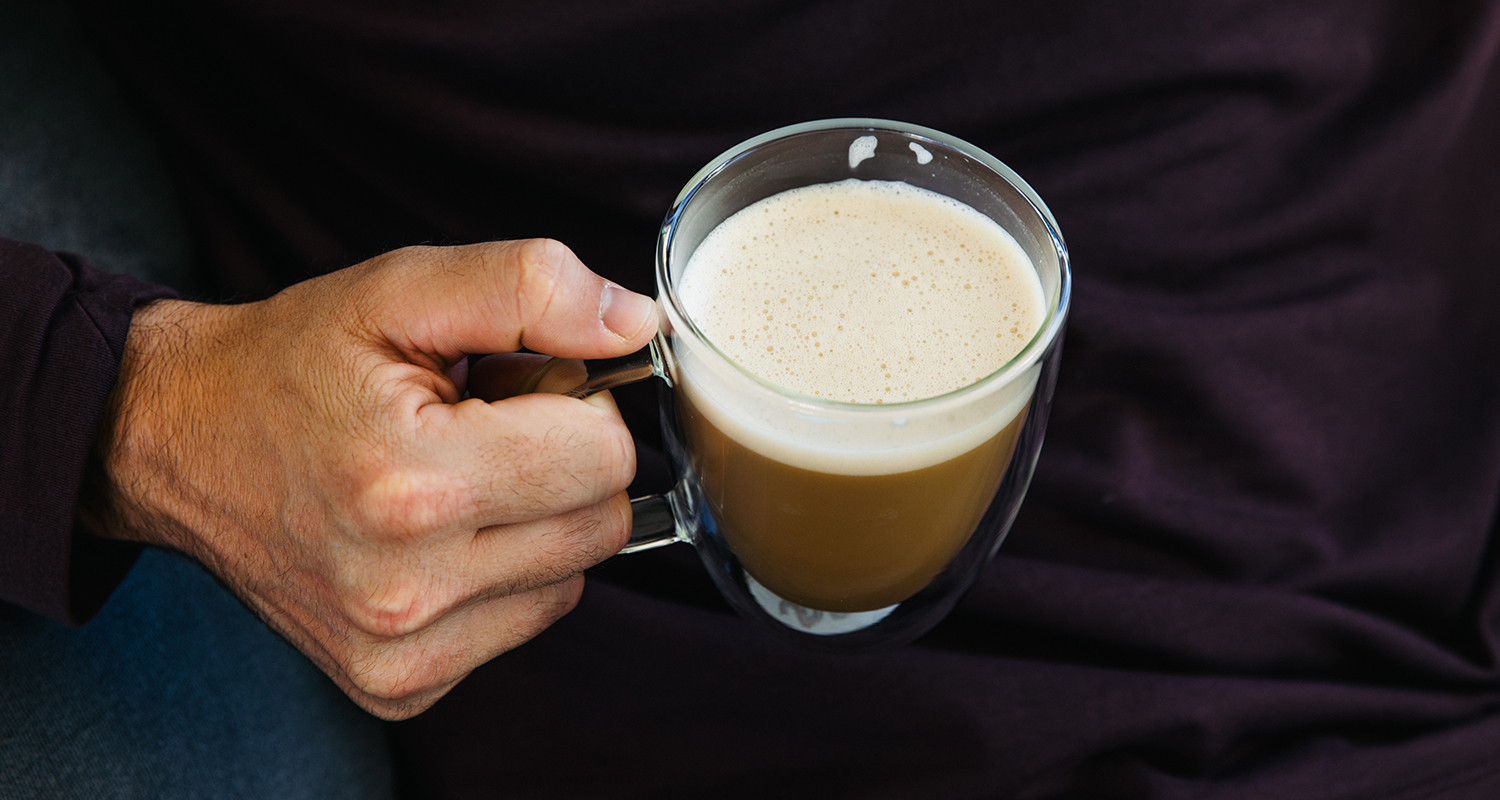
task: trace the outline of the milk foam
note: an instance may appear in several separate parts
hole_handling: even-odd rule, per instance
[[[902,182],[847,180],[793,189],[755,203],[725,220],[696,248],[676,287],[683,306],[709,341],[744,369],[784,388],[825,399],[870,404],[906,402],[951,392],[993,373],[1019,352],[1041,326],[1045,313],[1042,288],[1030,261],[1015,240],[994,221],[959,201]]]

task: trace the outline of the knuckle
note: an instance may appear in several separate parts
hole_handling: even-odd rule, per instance
[[[345,613],[352,625],[361,632],[379,639],[391,639],[404,636],[427,627],[444,614],[452,604],[436,597],[432,585],[426,581],[407,578],[390,578],[372,586],[346,589],[343,605]]]
[[[415,694],[419,693],[420,689],[412,684],[406,677],[381,671],[369,671],[350,678],[355,687],[360,693],[386,705],[399,705],[402,701]]]
[[[514,264],[517,271],[515,299],[518,320],[535,320],[546,316],[561,288],[563,267],[571,252],[560,242],[550,239],[530,239],[519,243],[515,252]]]
[[[452,681],[445,680],[446,660],[421,648],[403,647],[385,652],[349,672],[349,680],[359,692],[388,708],[402,708],[410,705],[413,698],[418,698]]]
[[[395,471],[380,474],[367,482],[358,501],[358,515],[363,527],[378,537],[398,540],[420,538],[452,527],[467,502],[461,488],[437,476],[407,471]]]
[[[359,265],[375,282],[380,288],[382,297],[386,296],[399,297],[410,291],[414,281],[420,281],[420,275],[441,258],[442,249],[430,246],[416,245],[399,248],[375,257]]]

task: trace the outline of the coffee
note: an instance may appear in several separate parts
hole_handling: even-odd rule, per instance
[[[874,406],[908,403],[960,391],[1001,368],[1032,339],[1045,313],[1040,281],[1021,247],[998,224],[961,202],[902,183],[848,180],[798,188],[761,200],[723,221],[699,244],[677,282],[677,296],[699,330],[728,359],[765,382],[823,401]],[[867,611],[897,604],[927,585],[969,539],[1004,476],[1034,387],[1035,372],[948,414],[900,416],[898,404],[882,429],[827,423],[794,430],[784,414],[764,414],[760,397],[725,389],[712,368],[686,357],[678,373],[678,408],[688,449],[713,523],[750,575],[777,596],[807,608],[839,612]]]
[[[693,449],[702,484],[717,525],[746,570],[777,596],[807,608],[835,612],[858,612],[891,606],[915,594],[949,563],[976,528],[1010,461],[1022,419],[1018,416],[986,442],[947,461],[901,472],[857,476],[802,468],[767,457],[725,434],[688,401],[680,406],[683,426]]]

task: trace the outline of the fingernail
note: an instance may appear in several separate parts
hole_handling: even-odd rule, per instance
[[[607,283],[602,293],[600,304],[600,317],[605,326],[624,339],[632,339],[646,324],[654,310],[654,302],[651,298],[638,294],[612,283]]]

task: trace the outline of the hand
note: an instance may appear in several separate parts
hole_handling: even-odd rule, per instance
[[[448,248],[408,248],[292,287],[262,303],[222,306],[163,301],[137,311],[100,446],[109,491],[100,511],[110,535],[178,549],[201,561],[364,708],[389,720],[409,717],[430,706],[475,667],[534,636],[573,607],[581,593],[583,570],[618,551],[630,533],[627,486],[635,470],[633,442],[606,393],[585,401],[536,393],[492,402],[462,398],[465,355],[530,350],[570,358],[612,358],[641,348],[656,331],[652,301],[604,282],[557,242],[535,240]]]

